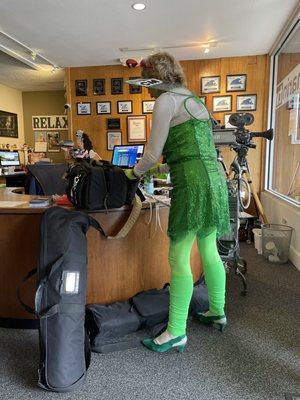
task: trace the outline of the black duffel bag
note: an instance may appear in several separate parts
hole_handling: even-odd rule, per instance
[[[101,353],[105,351],[105,345],[110,339],[124,336],[140,329],[142,324],[142,319],[129,301],[122,302],[116,302],[108,305],[100,304],[91,304],[86,307],[86,325],[89,335],[92,351]]]
[[[139,345],[140,341],[136,339],[116,342],[112,340],[137,331],[137,330],[145,328],[150,330],[151,336],[155,337],[165,330],[167,326],[169,309],[169,284],[165,284],[162,289],[153,289],[141,292],[134,296],[128,301],[112,303],[107,305],[101,304],[91,304],[86,306],[86,325],[90,338],[92,351],[103,353],[128,349]],[[209,309],[207,288],[202,278],[195,284],[189,310],[189,316],[195,315],[198,312],[203,312]]]
[[[69,199],[77,209],[95,210],[119,208],[125,205],[130,205],[134,199],[138,184],[137,180],[129,180],[126,176],[123,170],[119,167],[114,165],[107,161],[94,161],[90,163],[83,160],[70,166],[69,170],[66,177],[68,181],[66,192]]]

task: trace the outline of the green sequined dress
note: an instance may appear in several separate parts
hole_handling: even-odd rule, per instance
[[[163,154],[170,169],[171,180],[173,188],[171,198],[171,206],[169,218],[168,234],[171,240],[178,240],[187,233],[194,232],[203,238],[213,230],[217,228],[217,237],[227,234],[230,229],[227,185],[224,176],[221,171],[213,141],[211,124],[211,120],[199,120],[193,117],[185,122],[170,128],[167,140],[163,150]]]

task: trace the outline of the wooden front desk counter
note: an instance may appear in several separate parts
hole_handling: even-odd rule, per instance
[[[168,245],[169,240],[166,234],[169,208],[164,206],[160,206],[160,213],[161,223],[164,233],[158,228],[155,233],[155,214],[149,226],[150,209],[145,205],[137,222],[126,238],[117,240],[108,240],[100,236],[100,233],[91,227],[88,232],[88,272],[87,303],[108,303],[125,300],[129,298],[138,292],[153,288],[160,288],[170,280],[170,274],[168,260]],[[16,297],[16,289],[23,277],[33,268],[37,265],[39,245],[39,226],[42,215],[46,209],[30,208],[28,204],[29,199],[37,196],[29,196],[17,193],[12,188],[0,189],[0,201],[24,201],[25,203],[17,207],[0,208],[0,252],[1,256],[0,269],[0,326],[19,326],[30,325],[29,320],[34,317],[23,310]],[[125,208],[93,213],[91,214],[99,221],[106,233],[112,235],[117,232],[126,220],[130,210]],[[27,304],[33,305],[36,281],[34,277],[22,287],[22,297]],[[200,277],[201,267],[196,245],[194,245],[191,257],[191,263],[195,281]]]

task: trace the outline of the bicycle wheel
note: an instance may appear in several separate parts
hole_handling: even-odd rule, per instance
[[[239,191],[238,189],[239,200],[241,207],[243,210],[244,211],[248,208],[249,208],[251,200],[251,191],[250,186],[247,180],[243,178],[241,178],[239,182]]]

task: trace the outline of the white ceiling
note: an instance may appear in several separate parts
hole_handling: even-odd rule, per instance
[[[218,43],[207,55],[198,47],[190,47],[168,50],[179,59],[192,59],[263,54],[268,52],[291,13],[298,4],[299,0],[143,0],[147,7],[145,11],[136,12],[131,7],[135,0],[0,0],[0,29],[43,55],[57,65],[69,66],[109,65],[118,63],[118,59],[133,56],[144,56],[147,52],[128,53],[123,55],[119,48],[139,48],[187,45],[193,45],[215,39]],[[24,90],[42,90],[44,83],[50,88],[62,87],[62,72],[52,74],[26,70],[21,73],[17,66],[15,70],[6,57],[0,57],[0,82]]]

